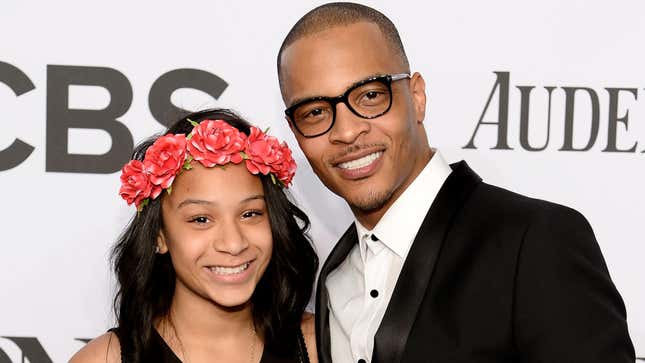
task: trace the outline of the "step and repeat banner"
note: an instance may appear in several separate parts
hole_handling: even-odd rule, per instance
[[[171,123],[178,111],[218,107],[231,108],[298,149],[285,121],[274,61],[283,37],[300,16],[322,2],[188,1],[172,6],[154,2],[112,1],[1,1],[0,10],[0,362],[64,362],[90,338],[100,335],[115,324],[111,308],[115,282],[108,259],[111,245],[134,212],[118,195],[119,171],[135,144]],[[645,219],[645,3],[641,1],[574,1],[546,0],[531,3],[511,1],[395,2],[382,0],[364,2],[386,13],[399,28],[413,70],[422,73],[428,86],[427,127],[430,143],[452,162],[464,159],[488,182],[528,195],[568,205],[582,212],[592,224],[613,278],[627,306],[630,333],[639,356],[645,356]],[[321,186],[299,150],[295,151],[299,168],[292,195],[312,219],[312,236],[322,260],[353,218],[345,204]]]

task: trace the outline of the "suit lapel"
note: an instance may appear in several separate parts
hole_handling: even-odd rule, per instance
[[[326,277],[343,262],[353,247],[358,241],[356,228],[353,223],[346,231],[329,255],[321,270],[317,285],[315,324],[316,328],[316,341],[318,349],[318,354],[320,363],[332,363],[331,355],[330,336],[329,325],[328,294],[325,285]]]
[[[431,206],[414,240],[404,264],[385,314],[376,334],[372,362],[400,363],[405,349],[407,340],[417,315],[419,308],[428,288],[443,241],[451,226],[453,218],[473,189],[482,180],[463,161],[452,165],[453,171],[447,179]]]

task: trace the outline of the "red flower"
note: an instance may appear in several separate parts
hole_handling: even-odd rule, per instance
[[[295,160],[293,159],[291,151],[285,141],[281,143],[282,152],[281,163],[277,166],[275,174],[282,182],[285,186],[289,186],[295,174],[297,167]]]
[[[204,120],[193,129],[191,138],[188,143],[188,151],[192,157],[206,167],[212,167],[216,165],[223,165],[232,162],[236,164],[240,163],[243,159],[240,153],[244,149],[246,136],[234,127],[222,120]]]
[[[120,178],[122,184],[118,193],[124,198],[129,206],[134,202],[137,209],[143,200],[151,196],[153,186],[142,162],[138,160],[130,160],[122,169],[122,173]],[[161,188],[157,187],[160,193]]]
[[[265,175],[272,173],[286,186],[290,184],[292,178],[295,173],[296,165],[291,155],[291,151],[285,143],[280,144],[277,138],[267,135],[255,127],[251,127],[251,132],[247,139],[247,144],[245,152],[248,157],[246,161],[246,165],[248,169],[252,174],[256,174],[260,173]]]
[[[183,166],[186,156],[186,136],[182,134],[176,135],[165,135],[160,137],[147,149],[144,160],[145,169],[149,173],[151,183],[164,189],[168,188],[172,183],[178,172]],[[152,198],[154,199],[158,194],[153,193]]]
[[[131,160],[122,169],[120,195],[130,206],[133,202],[140,211],[149,200],[157,198],[165,188],[169,190],[176,176],[184,167],[192,158],[207,167],[226,164],[230,162],[237,164],[244,160],[248,170],[253,174],[271,175],[275,183],[277,178],[283,186],[289,186],[296,171],[296,164],[286,143],[280,143],[274,136],[269,136],[256,127],[251,127],[249,137],[222,120],[205,120],[199,124],[191,122],[196,125],[189,136],[182,134],[161,136],[148,148],[143,161]]]

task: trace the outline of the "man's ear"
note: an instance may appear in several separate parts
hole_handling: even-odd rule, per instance
[[[288,116],[285,115],[285,120],[287,123],[289,127],[292,132],[292,133],[296,134],[297,132],[297,131],[294,127]]]
[[[419,123],[423,122],[425,118],[426,102],[426,90],[425,81],[419,72],[415,72],[412,76],[410,82],[410,90],[413,102],[414,109],[415,113],[415,118]]]
[[[168,248],[165,235],[163,229],[160,229],[159,233],[157,238],[155,251],[160,254],[164,254],[168,252]]]

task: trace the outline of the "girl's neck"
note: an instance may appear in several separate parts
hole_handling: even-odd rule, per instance
[[[173,324],[175,329],[181,331],[180,335],[190,336],[209,337],[212,339],[234,335],[242,333],[246,334],[252,326],[252,315],[250,302],[242,306],[231,308],[219,305],[196,294],[178,282],[173,298],[168,316],[165,320]]]
[[[212,357],[220,357],[223,361],[238,362],[248,362],[249,358],[240,355],[239,351],[252,352],[250,357],[261,355],[263,340],[254,328],[250,303],[233,308],[224,307],[200,296],[178,283],[174,294],[169,313],[156,324],[157,329],[166,342],[182,361],[190,363],[210,361]]]

